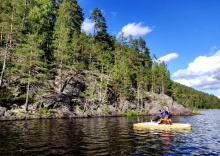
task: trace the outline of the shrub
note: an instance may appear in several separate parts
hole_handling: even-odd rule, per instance
[[[52,116],[54,113],[54,111],[50,109],[46,108],[43,108],[39,110],[39,113],[43,115]]]
[[[108,105],[104,105],[101,109],[104,114],[108,114],[110,111],[110,107],[109,109]]]
[[[135,116],[139,115],[139,111],[135,110],[128,110],[123,113],[127,116]]]

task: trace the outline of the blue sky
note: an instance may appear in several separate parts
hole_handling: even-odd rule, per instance
[[[83,29],[88,33],[92,33],[94,23],[89,19],[91,11],[96,7],[100,9],[105,17],[108,28],[108,33],[117,36],[122,30],[125,35],[133,35],[133,37],[137,37],[141,36],[145,39],[146,43],[150,50],[151,56],[154,54],[161,60],[165,61],[171,74],[171,79],[182,84],[186,85],[201,91],[218,96],[220,99],[220,0],[108,0],[78,0],[79,5],[83,8],[84,18]]]

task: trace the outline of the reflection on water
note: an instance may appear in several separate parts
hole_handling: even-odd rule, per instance
[[[116,156],[139,155],[220,155],[220,141],[219,137],[220,131],[219,119],[218,115],[220,110],[204,110],[200,112],[204,115],[177,117],[173,117],[174,122],[188,123],[192,124],[193,129],[191,131],[145,130],[133,130],[133,123],[143,122],[149,119],[151,117],[134,117],[130,118],[122,117],[96,118],[57,119],[49,120],[10,121],[4,122],[0,122],[0,155],[72,155],[78,156],[82,155],[89,156],[95,155],[96,156],[112,155]]]
[[[184,138],[188,136],[191,132],[192,131],[183,131],[177,130],[179,131],[171,130],[149,130],[142,131],[144,130],[136,130],[136,134],[139,138],[143,140],[143,141],[138,140],[139,148],[135,153],[136,155],[137,151],[142,151],[142,153],[153,155],[178,155],[185,154],[187,153],[180,150],[177,149],[183,145],[180,144],[185,144]]]

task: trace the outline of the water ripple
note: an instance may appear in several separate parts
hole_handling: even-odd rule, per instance
[[[133,123],[146,121],[146,117],[137,117],[129,118],[123,117],[115,118],[101,118],[71,119],[41,120],[19,121],[0,122],[0,155],[34,155],[47,155],[88,156],[92,155],[97,156],[110,156],[156,155],[184,155],[188,156],[195,155],[220,155],[220,141],[219,137],[220,131],[220,125],[218,124],[218,116],[220,110],[202,110],[202,115],[181,117],[173,117],[174,122],[186,123],[186,122],[191,124],[193,128],[191,131],[159,130],[133,130]]]

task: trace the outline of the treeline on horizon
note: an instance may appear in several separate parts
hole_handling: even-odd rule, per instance
[[[47,83],[54,78],[54,74],[58,69],[62,76],[62,73],[72,69],[78,69],[87,71],[101,75],[101,80],[98,82],[93,82],[99,87],[105,88],[110,82],[117,96],[118,102],[121,100],[137,100],[140,106],[146,96],[146,92],[151,92],[159,94],[165,94],[171,97],[178,102],[192,109],[205,108],[220,108],[220,100],[216,96],[201,92],[191,88],[172,81],[170,78],[170,74],[165,63],[157,60],[156,56],[150,57],[150,50],[147,46],[145,41],[141,36],[137,39],[131,36],[125,37],[122,31],[118,39],[114,36],[108,34],[106,20],[99,8],[95,8],[91,13],[90,19],[95,23],[93,34],[87,34],[81,29],[84,18],[83,9],[78,5],[77,0],[15,0],[2,0],[0,4],[0,57],[0,69],[1,73],[0,78],[0,106],[6,103],[12,104],[16,101],[25,104],[27,111],[28,103],[34,103],[35,94],[44,94],[47,90]],[[92,92],[93,86],[87,86],[85,93],[85,97],[89,99],[94,98]],[[60,93],[63,87],[60,87]],[[105,101],[98,101],[104,103]]]

